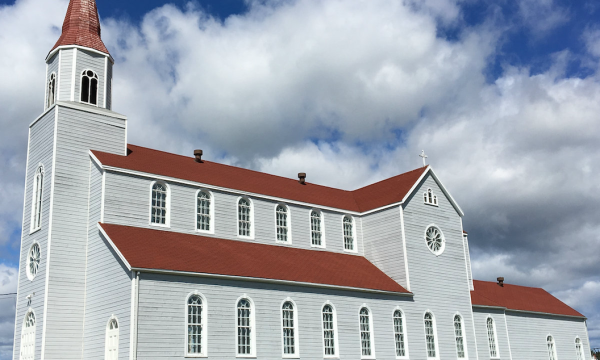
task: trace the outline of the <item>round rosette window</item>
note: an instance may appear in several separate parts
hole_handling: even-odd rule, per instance
[[[35,243],[31,246],[28,254],[27,263],[27,275],[30,281],[34,279],[38,272],[41,259],[41,253],[39,244]]]
[[[427,228],[425,233],[425,237],[426,243],[429,249],[432,253],[436,255],[440,255],[444,251],[445,247],[445,241],[444,236],[441,230],[437,227],[432,225]]]

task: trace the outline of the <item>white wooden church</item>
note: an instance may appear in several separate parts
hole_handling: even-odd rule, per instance
[[[472,279],[467,235],[462,228],[463,211],[429,165],[350,192],[306,182],[306,174],[290,179],[203,160],[201,151],[181,156],[127,144],[127,117],[111,110],[113,59],[102,42],[95,0],[70,0],[60,39],[46,58],[46,91],[43,113],[30,124],[14,349],[14,359],[182,359],[187,358],[230,359],[399,359],[422,360],[486,359],[519,360],[590,360],[590,348],[585,317],[542,289]]]

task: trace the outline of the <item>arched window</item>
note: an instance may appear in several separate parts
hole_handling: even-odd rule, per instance
[[[55,103],[56,99],[56,74],[52,73],[50,76],[48,84],[47,103],[47,108],[50,108]]]
[[[162,183],[157,182],[152,185],[151,200],[152,201],[151,208],[151,223],[159,225],[168,225],[168,189],[166,185]]]
[[[580,338],[578,336],[575,340],[576,352],[577,356],[577,360],[584,360],[583,349],[582,343]]]
[[[25,316],[22,328],[21,337],[20,356],[20,360],[33,360],[35,356],[36,325],[36,321],[35,314],[30,310]]]
[[[457,358],[461,359],[465,359],[465,350],[464,339],[462,319],[460,315],[454,315],[454,327],[456,346],[457,354]]]
[[[81,77],[81,102],[97,105],[98,89],[98,77],[96,73],[91,70],[83,70]]]
[[[249,299],[243,298],[237,302],[237,355],[246,356],[253,356],[255,352],[254,316],[252,303]]]
[[[360,308],[359,318],[359,322],[361,342],[361,353],[362,357],[370,357],[373,355],[372,340],[372,329],[371,320],[370,316],[369,311],[366,307]]]
[[[396,357],[406,357],[406,351],[405,330],[403,314],[401,310],[395,310],[393,315],[394,331],[395,339]]]
[[[38,243],[33,243],[29,251],[27,259],[27,266],[26,271],[28,279],[32,281],[36,276],[38,272],[41,260],[41,252],[40,247]]]
[[[108,323],[106,329],[105,360],[118,360],[119,336],[119,327],[118,322],[116,318],[111,318]]]
[[[311,220],[311,242],[313,246],[323,246],[322,241],[322,213],[313,209],[310,216]]]
[[[354,251],[355,249],[354,242],[353,221],[351,217],[349,216],[344,216],[343,221],[344,243],[344,249]]]
[[[297,334],[297,325],[296,316],[295,312],[294,305],[291,301],[286,301],[282,307],[282,324],[283,338],[282,336],[283,344],[283,357],[290,357],[293,355],[297,355],[298,351],[297,350],[298,342],[296,338]]]
[[[424,316],[425,333],[426,337],[427,353],[427,358],[436,358],[436,341],[435,336],[434,319],[431,313],[427,312]]]
[[[197,195],[197,230],[209,232],[211,231],[211,198],[210,194],[204,191],[199,191]]]
[[[547,338],[547,345],[549,360],[557,360],[557,357],[555,345],[553,337],[550,335],[548,335]]]
[[[335,357],[337,353],[336,321],[334,309],[332,305],[327,304],[322,307],[322,322],[323,330],[324,352],[325,357]]]
[[[433,193],[431,189],[427,189],[427,190],[424,194],[424,203],[432,205],[438,205],[437,196]]]
[[[34,177],[32,197],[32,204],[31,227],[32,232],[40,229],[41,227],[42,212],[43,192],[44,169],[41,164],[37,169]]]
[[[252,232],[251,203],[249,199],[244,198],[240,198],[238,202],[238,236],[251,237]]]
[[[495,330],[494,320],[490,317],[488,317],[487,320],[487,330],[489,347],[490,355],[491,358],[498,358],[497,341]]]
[[[201,296],[196,294],[189,296],[187,303],[187,355],[204,355],[206,346],[206,336],[204,332],[206,319],[205,312],[205,305]]]
[[[285,205],[277,205],[276,210],[276,221],[277,241],[286,242],[288,241],[288,211]]]

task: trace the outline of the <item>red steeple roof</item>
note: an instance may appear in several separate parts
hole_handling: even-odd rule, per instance
[[[107,54],[110,54],[101,39],[101,33],[99,17],[95,0],[70,0],[66,15],[62,29],[62,34],[54,46],[51,51],[60,46],[69,45],[76,45],[91,48]]]

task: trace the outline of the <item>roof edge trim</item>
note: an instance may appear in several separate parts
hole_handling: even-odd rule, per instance
[[[109,58],[112,64],[116,63],[111,55],[112,54],[107,53],[91,48],[79,45],[60,45],[49,52],[44,61],[48,61],[54,54],[60,50],[64,50],[68,49],[75,48],[82,50],[88,51],[101,55],[105,56]]]
[[[109,243],[113,249],[117,254],[121,260],[125,264],[129,271],[131,272],[132,268],[131,266],[127,260],[116,246],[112,240],[105,231],[102,227],[100,223],[97,223],[97,227],[98,229]]]
[[[152,273],[170,275],[175,275],[201,277],[222,279],[235,280],[240,280],[285,285],[324,288],[338,290],[372,293],[406,297],[411,297],[415,295],[411,292],[397,292],[382,290],[344,286],[315,283],[302,282],[264,278],[260,278],[240,276],[216,274],[188,272],[184,271],[157,269],[138,268],[134,267],[128,270],[148,273]]]
[[[460,216],[460,217],[464,217],[464,213],[458,204],[440,180],[431,166],[432,165],[427,165],[427,168],[415,183],[413,186],[405,196],[400,204],[404,204],[408,199],[416,190],[417,187],[428,173],[430,173],[439,186],[442,191],[450,201],[452,205]]]
[[[551,316],[556,316],[572,318],[578,319],[587,320],[587,317],[583,315],[581,316],[571,315],[542,312],[533,311],[525,310],[519,310],[507,308],[506,311],[510,312],[523,313],[535,314]]]

